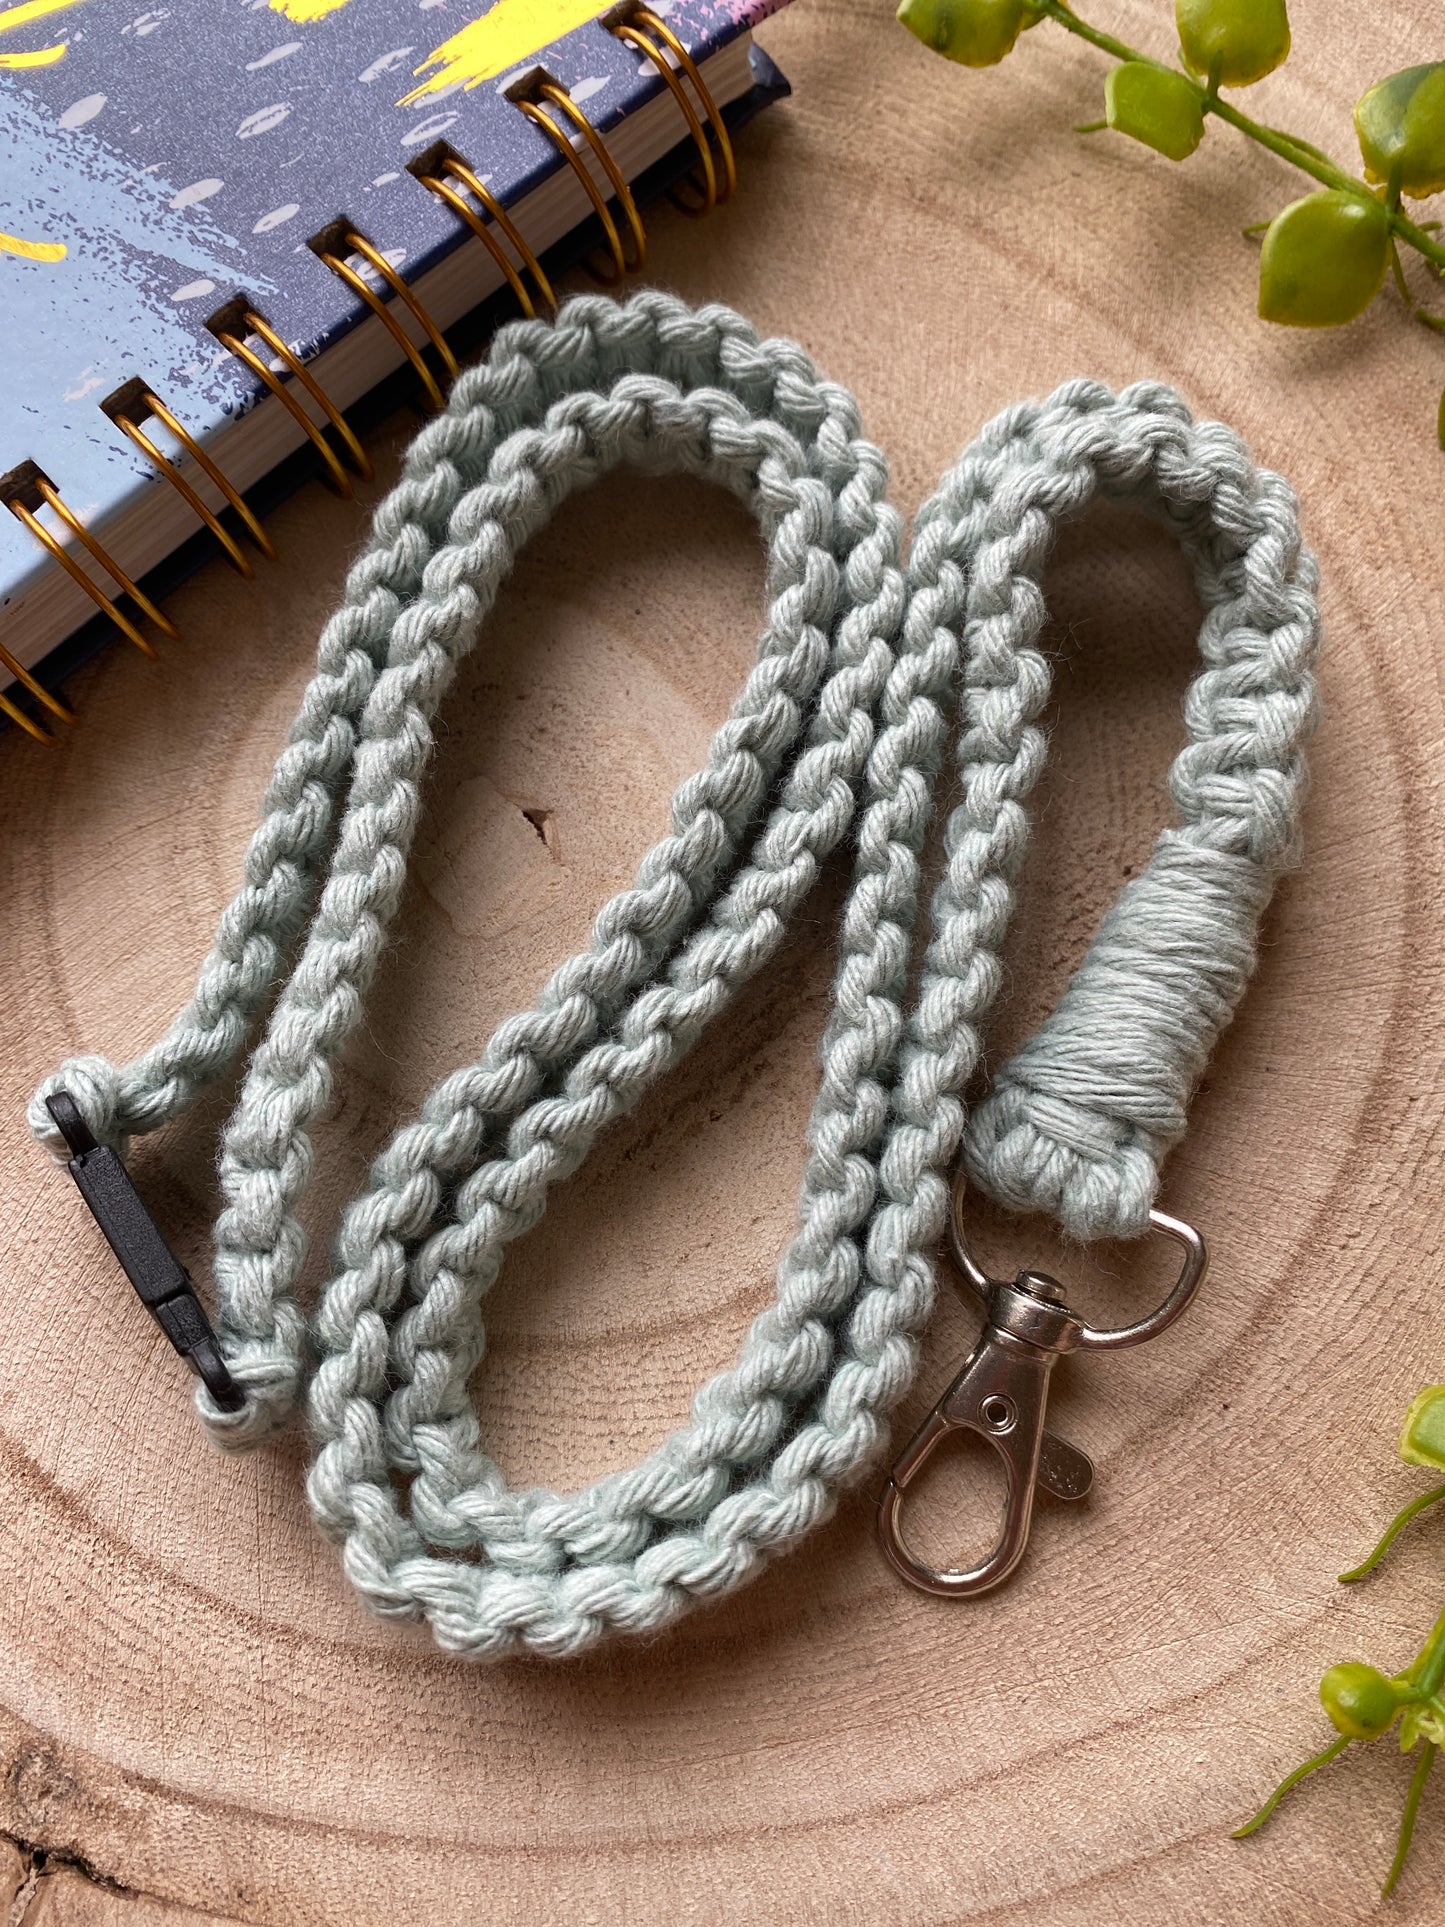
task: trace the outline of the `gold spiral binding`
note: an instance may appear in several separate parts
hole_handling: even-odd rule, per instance
[[[730,135],[716,102],[689,50],[669,25],[641,0],[625,0],[602,17],[602,23],[615,37],[636,48],[652,63],[673,95],[683,115],[699,155],[702,178],[697,200],[689,200],[675,187],[669,196],[686,215],[702,216],[729,199],[736,185],[736,163]],[[711,141],[682,86],[680,75],[686,77],[695,91],[712,137]],[[715,142],[723,180],[719,183],[712,151]],[[677,68],[666,57],[671,52]]]
[[[73,725],[76,719],[72,711],[32,676],[4,646],[0,644],[0,665],[47,710],[63,723]],[[0,691],[0,711],[34,739],[51,747],[57,739],[54,734]]]
[[[437,410],[444,406],[444,396],[420,348],[407,335],[390,307],[350,264],[347,256],[359,255],[385,283],[421,326],[447,371],[448,379],[455,379],[459,364],[441,332],[415,294],[382,253],[351,223],[339,218],[308,241],[307,245],[371,310],[385,326],[417,372]]]
[[[157,650],[120,606],[83,570],[53,532],[39,520],[37,510],[48,506],[113,581],[168,638],[175,641],[179,634],[169,620],[119,566],[66,504],[51,480],[34,462],[26,462],[0,479],[0,498],[92,601],[143,654],[154,658]]]
[[[209,528],[229,560],[244,578],[253,578],[254,570],[249,558],[228,530],[166,454],[145,431],[142,424],[153,416],[172,434],[233,509],[264,556],[275,560],[275,549],[253,512],[207,453],[148,385],[136,376],[99,403],[102,411],[150,460],[156,468],[174,486],[201,521]]]
[[[505,89],[505,95],[548,136],[578,177],[603,228],[612,261],[611,269],[601,269],[589,263],[589,270],[603,286],[616,286],[629,271],[640,271],[646,260],[646,233],[627,182],[597,130],[557,80],[540,67],[532,69]],[[567,132],[547,107],[555,109],[583,138],[609,182],[622,213],[633,243],[633,258],[629,260],[608,203]]]
[[[333,404],[316,379],[264,317],[244,299],[237,299],[210,317],[204,325],[217,341],[247,367],[286,408],[323,458],[338,493],[349,498],[352,494],[351,479],[322,427],[305,411],[293,390],[249,345],[248,336],[255,335],[308,395],[343,441],[352,470],[366,480],[373,474],[368,457],[343,413]]]
[[[548,277],[511,216],[463,157],[441,140],[408,165],[408,169],[421,184],[444,201],[486,247],[509,284],[526,318],[535,318],[537,308],[521,274],[502,247],[494,229],[500,230],[520,259],[522,269],[530,275],[538,296],[550,315],[555,316],[558,304]],[[481,211],[466,200],[454,181],[473,196]]]

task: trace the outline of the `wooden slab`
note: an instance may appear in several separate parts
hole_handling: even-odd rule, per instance
[[[1044,1508],[1019,1579],[981,1604],[953,1608],[902,1590],[873,1550],[870,1491],[754,1588],[657,1640],[566,1664],[470,1669],[361,1609],[305,1510],[300,1442],[224,1463],[197,1430],[180,1369],[128,1294],[70,1188],[27,1143],[20,1110],[36,1079],[73,1048],[133,1054],[179,1006],[234,878],[260,789],[364,522],[315,486],[274,518],[282,561],[247,586],[217,564],[171,600],[183,637],[157,669],[118,649],[76,681],[83,726],[56,755],[0,742],[0,972],[8,1041],[0,1071],[0,1758],[1,1893],[16,1920],[146,1927],[196,1922],[999,1923],[1343,1923],[1373,1917],[1408,1771],[1389,1745],[1336,1766],[1247,1845],[1226,1836],[1282,1771],[1329,1736],[1313,1690],[1325,1664],[1352,1654],[1403,1665],[1440,1608],[1441,1524],[1427,1522],[1368,1587],[1332,1583],[1421,1480],[1393,1458],[1394,1428],[1414,1387],[1440,1375],[1441,963],[1445,942],[1440,454],[1431,434],[1445,353],[1389,299],[1338,337],[1271,332],[1253,318],[1254,249],[1238,232],[1300,191],[1289,171],[1217,129],[1187,169],[1069,126],[1095,113],[1103,63],[1047,25],[999,72],[972,75],[928,56],[871,0],[803,0],[762,32],[797,93],[745,136],[738,204],[700,227],[663,212],[653,224],[657,280],[795,335],[859,396],[909,509],[997,407],[1074,373],[1171,378],[1295,482],[1322,565],[1329,636],[1306,865],[1279,894],[1259,976],[1168,1174],[1168,1203],[1207,1229],[1216,1265],[1196,1311],[1156,1347],[1062,1370],[1057,1425],[1098,1461],[1097,1495],[1084,1509]],[[322,1143],[309,1220],[318,1251],[392,1122],[534,990],[646,847],[745,671],[761,606],[759,544],[740,509],[695,487],[623,480],[569,507],[526,556],[449,705],[407,907]],[[793,1210],[839,895],[835,877],[733,1020],[600,1150],[505,1270],[478,1389],[500,1458],[513,1475],[571,1483],[629,1461],[667,1431],[764,1302]],[[1049,582],[1061,663],[1054,746],[996,1048],[1036,1022],[1158,824],[1197,614],[1180,558],[1142,521],[1104,514],[1064,540]],[[1249,105],[1349,154],[1348,104],[1372,76],[1437,53],[1427,0],[1385,9],[1297,0],[1295,58]],[[135,1153],[135,1170],[184,1257],[204,1275],[222,1094]],[[1041,1228],[990,1218],[980,1238],[996,1261],[1052,1260],[1102,1314],[1145,1305],[1157,1259],[1058,1255]],[[1434,1921],[1445,1866],[1445,1787],[1432,1787],[1393,1922]],[[920,1531],[940,1555],[983,1533],[985,1486],[963,1466],[935,1483]],[[902,1431],[969,1344],[973,1316],[945,1291]],[[1163,0],[1094,0],[1099,21],[1165,51]],[[401,421],[376,449],[384,485],[412,424]]]

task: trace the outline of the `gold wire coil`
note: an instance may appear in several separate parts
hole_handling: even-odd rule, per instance
[[[224,497],[265,557],[275,559],[275,548],[248,505],[201,446],[148,385],[134,377],[99,403],[103,413],[145,454],[164,477],[171,482],[201,521],[209,528],[229,560],[244,578],[252,578],[255,572],[247,554],[174,463],[140,425],[151,416],[160,421]]]
[[[719,108],[692,55],[672,28],[641,0],[626,0],[603,17],[603,24],[616,37],[642,52],[658,71],[679,106],[699,154],[702,179],[697,200],[689,200],[675,187],[669,196],[686,215],[701,216],[729,199],[736,185],[736,163],[730,136]],[[682,87],[679,71],[690,82],[701,104],[712,141]],[[722,171],[721,183],[711,149],[715,142]],[[676,68],[666,59],[669,51],[674,57]]]
[[[603,229],[613,266],[603,270],[589,263],[589,270],[602,286],[616,286],[629,271],[640,271],[646,260],[646,233],[629,187],[601,136],[562,86],[540,67],[524,75],[505,90],[506,96],[547,135],[579,178]],[[555,108],[583,138],[609,182],[631,236],[633,257],[630,261],[607,201],[563,126],[544,107]]]
[[[456,377],[459,365],[445,338],[415,294],[382,253],[350,223],[338,219],[306,244],[381,320],[420,377],[437,410],[444,406],[444,396],[420,348],[408,336],[390,307],[349,263],[348,255],[360,255],[418,322],[442,361],[449,380]]]
[[[531,276],[538,297],[550,315],[555,316],[558,304],[549,280],[538,259],[506,209],[466,161],[443,141],[408,165],[410,172],[428,189],[444,201],[486,247],[511,288],[526,318],[534,318],[537,312],[534,300],[520,272],[502,247],[494,228],[501,231],[521,261],[521,269]],[[480,205],[481,212],[466,200],[453,181],[460,183]]]
[[[50,478],[32,462],[27,462],[0,479],[0,499],[129,641],[149,657],[157,655],[153,645],[129,617],[80,566],[48,527],[40,521],[36,510],[47,505],[101,567],[148,618],[171,640],[177,640],[176,628],[113,559],[64,502]]]
[[[0,665],[47,710],[64,724],[73,725],[76,719],[72,711],[25,669],[9,651],[0,644]],[[49,747],[57,741],[54,734],[0,690],[0,711],[34,739]]]
[[[365,480],[372,474],[370,461],[345,416],[331,401],[314,376],[255,307],[239,299],[210,317],[205,325],[217,341],[247,367],[286,408],[325,461],[328,473],[342,497],[352,496],[351,479],[321,425],[308,414],[293,391],[249,345],[247,337],[254,334],[306,392],[341,439],[353,470]]]

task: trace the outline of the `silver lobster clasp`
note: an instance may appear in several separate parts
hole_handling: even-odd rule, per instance
[[[1091,1489],[1095,1469],[1087,1455],[1045,1429],[1050,1372],[1063,1352],[1118,1350],[1141,1343],[1166,1330],[1187,1308],[1207,1271],[1206,1243],[1193,1226],[1158,1211],[1149,1212],[1150,1227],[1184,1247],[1184,1261],[1172,1290],[1152,1314],[1127,1327],[1101,1330],[1089,1326],[1068,1307],[1062,1285],[1042,1272],[1024,1270],[1012,1283],[989,1279],[970,1255],[959,1224],[962,1184],[955,1188],[949,1243],[961,1274],[982,1300],[989,1319],[971,1356],[897,1460],[879,1501],[878,1534],[886,1558],[903,1579],[923,1591],[944,1598],[972,1598],[1000,1584],[1016,1569],[1026,1549],[1037,1485],[1063,1500],[1081,1500]],[[973,1568],[937,1570],[914,1557],[899,1531],[903,1494],[947,1435],[959,1429],[971,1430],[995,1448],[1003,1463],[1006,1480],[1002,1533],[993,1551]]]

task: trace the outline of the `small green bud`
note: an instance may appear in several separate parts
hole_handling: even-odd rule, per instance
[[[1445,1743],[1445,1705],[1437,1696],[1424,1703],[1408,1707],[1401,1722],[1400,1737],[1402,1750],[1409,1750],[1422,1738],[1438,1745]]]
[[[1290,50],[1290,34],[1285,0],[1176,0],[1176,22],[1185,66],[1205,80],[1217,70],[1221,84],[1245,87],[1263,78],[1283,63]]]
[[[1362,1662],[1347,1662],[1331,1667],[1323,1677],[1319,1690],[1321,1702],[1337,1731],[1352,1739],[1369,1740],[1380,1736],[1393,1724],[1402,1703],[1398,1688],[1376,1668]]]
[[[1325,327],[1344,324],[1363,312],[1378,292],[1388,267],[1389,221],[1381,204],[1370,198],[1341,189],[1316,192],[1289,205],[1272,221],[1266,233],[1261,254],[1258,311],[1264,320],[1292,326]]]
[[[1407,1462],[1439,1470],[1445,1470],[1445,1385],[1432,1385],[1424,1388],[1416,1395],[1407,1412],[1398,1443],[1399,1456]]]
[[[999,64],[1012,49],[1021,31],[1040,17],[1022,0],[903,0],[897,11],[897,19],[926,46],[965,66],[979,68]]]
[[[1353,115],[1368,180],[1397,184],[1401,192],[1421,199],[1445,189],[1445,65],[1444,61],[1407,68],[1380,81],[1360,98]]]
[[[1132,137],[1174,161],[1182,161],[1196,150],[1204,135],[1204,111],[1198,91],[1184,76],[1140,62],[1125,62],[1111,69],[1105,83],[1106,118],[1109,127]]]

